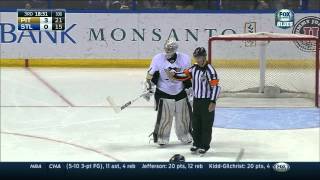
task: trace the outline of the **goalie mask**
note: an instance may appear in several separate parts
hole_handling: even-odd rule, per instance
[[[166,54],[166,58],[169,59],[174,56],[178,48],[178,44],[177,43],[174,39],[171,38],[167,40],[166,41],[164,45],[164,49]]]

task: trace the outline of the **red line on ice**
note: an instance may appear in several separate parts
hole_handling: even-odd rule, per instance
[[[64,144],[72,146],[85,150],[89,151],[94,152],[101,155],[109,158],[114,160],[118,162],[120,162],[120,160],[110,155],[98,150],[88,147],[87,147],[73,143],[68,142],[60,140],[58,140],[50,138],[38,136],[25,134],[9,132],[5,132],[1,131],[2,134],[5,134],[19,136],[33,138],[38,139],[45,140],[58,143]]]
[[[72,103],[59,92],[52,86],[46,81],[38,74],[31,69],[29,68],[25,68],[32,74],[40,81],[46,86],[54,93],[59,96],[62,100],[68,104],[69,106],[74,107],[73,103]]]

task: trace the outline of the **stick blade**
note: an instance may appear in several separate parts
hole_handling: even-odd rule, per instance
[[[115,112],[118,113],[120,112],[120,108],[118,107],[117,106],[114,101],[112,97],[110,95],[109,97],[108,95],[107,100]]]

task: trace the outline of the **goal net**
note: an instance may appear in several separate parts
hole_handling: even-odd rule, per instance
[[[295,106],[319,106],[319,40],[316,36],[305,35],[268,33],[252,33],[248,34],[238,34],[214,36],[209,39],[208,46],[208,60],[216,68],[222,89],[220,96],[221,101],[224,105],[245,106],[271,106],[269,107],[280,106],[286,107]]]

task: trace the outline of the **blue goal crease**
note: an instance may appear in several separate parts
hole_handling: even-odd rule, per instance
[[[316,128],[320,127],[320,108],[217,108],[215,115],[214,127],[223,128],[235,129],[254,130],[284,130],[295,129]]]

